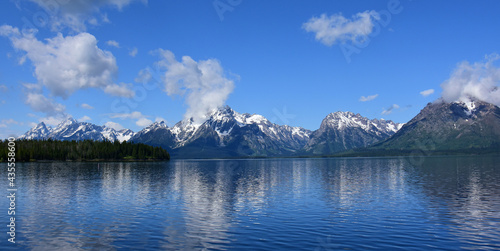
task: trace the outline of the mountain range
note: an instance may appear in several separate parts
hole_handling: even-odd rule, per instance
[[[134,135],[133,131],[128,129],[116,130],[112,128],[104,126],[100,126],[85,122],[79,122],[72,118],[69,118],[64,121],[54,128],[47,126],[43,121],[18,138],[19,139],[37,140],[42,139],[71,140],[91,140],[102,141],[104,140],[113,141],[117,140],[121,142],[129,140]]]
[[[322,121],[319,129],[312,131],[303,128],[276,124],[257,114],[239,113],[227,106],[216,109],[206,115],[206,121],[196,124],[193,119],[185,119],[170,127],[163,121],[156,122],[135,133],[127,129],[119,130],[84,122],[78,122],[71,118],[62,122],[55,128],[48,127],[42,122],[23,135],[19,139],[92,140],[127,141],[163,147],[175,158],[211,158],[293,156],[326,156],[351,150],[355,154],[362,152],[369,155],[412,152],[416,150],[429,152],[478,151],[484,150],[500,152],[500,108],[496,105],[476,100],[465,102],[446,102],[439,100],[427,105],[420,113],[407,123],[403,124],[381,119],[369,119],[351,112],[337,112],[329,114]]]
[[[48,127],[42,122],[23,135],[18,139],[46,139],[50,138],[60,140],[111,140],[128,141],[162,147],[170,152],[171,156],[179,158],[214,158],[260,156],[326,155],[355,148],[364,147],[385,139],[396,133],[402,125],[388,120],[368,119],[360,115],[349,112],[337,112],[329,114],[323,121],[319,129],[314,132],[300,127],[293,127],[286,125],[279,125],[271,122],[261,115],[236,112],[226,105],[207,114],[207,118],[202,124],[197,124],[191,119],[186,119],[179,122],[172,127],[168,127],[164,121],[156,122],[136,133],[126,129],[118,131],[107,127],[84,122],[78,122],[71,118],[62,122],[54,129]]]

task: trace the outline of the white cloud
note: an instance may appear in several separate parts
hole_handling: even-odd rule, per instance
[[[108,18],[107,13],[105,13],[101,15],[102,19],[102,22],[105,23],[110,23],[110,20]]]
[[[178,95],[185,96],[185,101],[188,106],[187,110],[184,116],[186,118],[193,118],[196,123],[200,123],[204,120],[207,113],[212,110],[223,105],[234,88],[234,81],[225,77],[223,69],[218,60],[214,59],[195,61],[190,56],[183,56],[180,62],[176,60],[174,55],[171,51],[159,49],[161,57],[161,61],[157,62],[159,66],[166,70],[163,80],[166,93],[170,96]]]
[[[7,92],[9,90],[7,86],[2,84],[1,86],[0,84],[0,92]]]
[[[154,122],[146,118],[142,118],[140,119],[136,122],[136,126],[137,125],[141,127],[145,127],[153,123]]]
[[[107,127],[112,128],[116,130],[121,130],[125,128],[120,124],[115,122],[109,121],[108,123],[107,121],[104,125]]]
[[[34,74],[40,84],[42,84],[50,90],[53,95],[66,98],[78,89],[93,88],[100,88],[108,93],[130,97],[132,91],[127,89],[126,85],[117,85],[113,83],[113,79],[116,75],[118,70],[115,57],[110,52],[101,50],[97,46],[97,41],[95,37],[88,33],[81,33],[77,35],[64,37],[60,34],[44,42],[39,41],[31,34],[21,34],[18,29],[6,25],[0,26],[0,34],[9,38],[12,42],[15,49],[21,50],[26,53],[22,58],[27,58],[33,63],[35,70]]]
[[[65,110],[65,106],[61,104],[57,103],[53,100],[46,98],[43,94],[37,93],[27,93],[25,103],[29,105],[32,109],[36,111],[45,113],[48,115],[52,115],[63,114]]]
[[[26,90],[34,92],[41,92],[42,90],[42,86],[39,84],[24,83],[23,86]]]
[[[15,119],[9,118],[11,119],[4,119],[0,121],[0,128],[7,128],[11,125],[18,125],[22,126],[24,123],[13,120]]]
[[[159,122],[163,121],[163,122],[167,123],[167,120],[162,117],[156,117],[155,120],[155,122]]]
[[[12,124],[19,125],[23,123],[18,122],[11,118],[12,119],[4,119],[0,122],[3,124]]]
[[[86,116],[83,116],[82,118],[76,119],[80,122],[84,122],[89,121],[92,119],[90,117],[85,115]]]
[[[140,112],[136,111],[129,113],[120,113],[110,114],[109,117],[111,118],[128,119],[136,120],[136,125],[143,127],[147,126],[153,123],[154,122],[147,118],[148,116],[145,115]]]
[[[137,55],[138,51],[139,50],[135,47],[129,51],[129,55],[132,57],[135,57]]]
[[[85,109],[94,109],[94,107],[88,104],[84,103],[79,106]]]
[[[152,75],[148,68],[144,69],[141,69],[138,74],[138,76],[133,80],[138,83],[143,83],[143,84],[147,83],[152,79]]]
[[[396,104],[394,104],[388,108],[384,110],[383,110],[382,114],[385,115],[391,114],[394,111],[392,110],[399,109],[400,107],[400,106]]]
[[[57,31],[61,30],[66,27],[77,32],[85,31],[87,24],[97,25],[101,22],[105,23],[109,22],[109,20],[106,13],[101,13],[101,8],[107,8],[112,7],[121,10],[135,0],[74,0],[70,1],[66,0],[62,1],[32,0],[31,1],[37,4],[45,10],[50,18],[50,22],[52,30]],[[143,3],[147,4],[147,1],[142,0]],[[98,19],[96,16],[100,16],[100,21]]]
[[[139,119],[147,117],[140,112],[136,111],[133,112],[129,113],[121,113],[109,114],[110,118],[131,119]]]
[[[340,13],[329,16],[323,14],[319,17],[313,17],[301,26],[305,31],[315,33],[315,39],[328,46],[331,46],[338,42],[355,41],[359,39],[362,39],[372,33],[374,25],[373,20],[380,20],[380,14],[373,10],[358,13],[353,15],[351,19],[346,18]]]
[[[434,93],[436,91],[433,89],[430,89],[422,91],[421,90],[420,94],[425,97],[426,97]]]
[[[131,86],[130,84],[120,83],[121,84],[116,84],[108,85],[104,88],[104,92],[111,95],[116,96],[127,97],[129,98],[134,96],[135,94],[135,92],[131,90]]]
[[[107,44],[108,45],[113,47],[120,48],[120,46],[118,42],[114,40],[110,40],[106,42]]]
[[[47,125],[52,126],[56,126],[60,124],[62,122],[67,119],[67,116],[65,115],[57,115],[55,116],[50,116],[39,119],[40,122],[44,122]]]
[[[376,95],[365,96],[367,97],[363,96],[361,96],[359,100],[359,101],[364,102],[370,101],[373,100],[378,97],[378,94],[374,94]]]
[[[496,67],[493,63],[498,60],[500,56],[495,54],[486,57],[485,62],[478,62],[471,64],[466,61],[459,63],[458,65],[451,75],[450,78],[441,84],[443,90],[442,95],[443,99],[448,102],[459,101],[466,102],[475,99],[487,102],[500,106],[500,68]]]

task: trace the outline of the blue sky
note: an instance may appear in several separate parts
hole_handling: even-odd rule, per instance
[[[283,1],[232,0],[198,1],[144,1],[122,0],[74,1],[13,0],[0,2],[0,131],[0,138],[22,134],[41,120],[53,126],[69,115],[81,121],[138,131],[155,120],[166,120],[170,126],[187,116],[200,116],[208,109],[225,103],[240,113],[261,114],[275,123],[317,129],[325,115],[337,111],[351,111],[369,118],[382,118],[406,123],[427,104],[441,97],[443,83],[464,83],[460,70],[497,72],[496,62],[500,47],[498,28],[500,24],[500,1],[411,1],[407,0],[369,1]],[[499,76],[495,76],[487,86],[498,86]],[[498,92],[490,92],[490,100],[498,100]]]

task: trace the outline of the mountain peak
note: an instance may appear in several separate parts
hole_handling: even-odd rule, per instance
[[[348,111],[336,111],[338,112],[331,113],[328,115],[335,116],[354,116],[356,115],[352,112]]]
[[[61,126],[67,126],[72,124],[76,124],[79,122],[72,117],[69,117],[59,123],[58,127]]]
[[[19,137],[18,139],[27,139],[32,140],[43,139],[47,138],[47,135],[51,133],[52,129],[51,127],[47,127],[44,122],[40,122],[40,123],[36,125],[27,132]]]
[[[33,129],[45,129],[43,128],[47,129],[48,128],[44,122],[43,121],[41,122],[34,127]]]
[[[209,113],[208,112],[207,117],[208,119],[216,117],[231,117],[235,115],[236,113],[234,110],[227,105],[214,109]]]
[[[362,115],[351,113],[353,112],[347,112],[339,111],[337,112],[328,114],[321,124],[321,127],[332,127],[336,128],[340,130],[344,128],[353,127],[360,127],[364,128],[368,126],[370,120],[366,118],[361,116]]]
[[[386,141],[380,143],[374,148],[385,149],[397,149],[401,150],[428,149],[437,151],[442,150],[451,151],[468,151],[472,148],[491,148],[500,145],[500,108],[493,104],[478,100],[447,102],[441,99],[428,105],[422,109],[420,113],[403,126],[394,136]]]
[[[168,128],[167,123],[166,125],[165,121],[161,120],[163,121],[157,121],[148,126],[148,128],[156,127],[163,128]]]

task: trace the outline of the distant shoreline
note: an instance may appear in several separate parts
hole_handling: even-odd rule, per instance
[[[387,158],[396,157],[429,157],[464,156],[491,156],[500,155],[500,149],[496,150],[487,151],[479,152],[466,152],[458,151],[454,152],[452,151],[446,152],[442,151],[436,152],[426,152],[416,151],[413,155],[412,152],[414,151],[403,152],[399,154],[381,154],[381,152],[377,152],[377,154],[369,154],[366,152],[362,154],[359,152],[354,153],[348,152],[330,155],[308,155],[286,156],[244,156],[224,157],[202,158],[181,158],[174,156],[173,159],[178,160],[214,160],[218,159],[227,160],[250,159],[291,159],[295,158],[299,159],[316,158],[370,158],[389,157]]]
[[[168,161],[170,160],[162,159],[113,159],[94,159],[90,160],[39,160],[21,161],[17,161],[17,163],[44,163],[65,162],[73,162],[77,163],[82,162],[133,162],[163,162]],[[0,162],[8,162],[5,160],[1,161]]]

